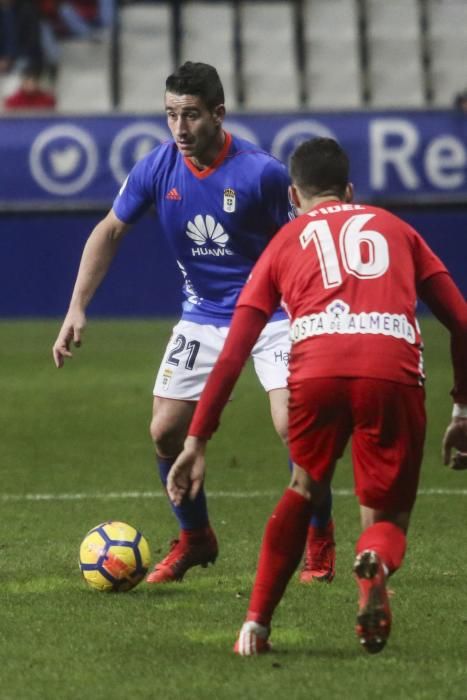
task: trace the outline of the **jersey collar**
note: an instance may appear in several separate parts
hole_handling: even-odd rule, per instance
[[[209,167],[203,170],[199,170],[188,157],[184,157],[185,164],[195,177],[199,179],[204,179],[213,173],[222,163],[225,159],[232,143],[232,136],[229,132],[224,132],[225,136],[225,140],[222,148],[217,157]]]

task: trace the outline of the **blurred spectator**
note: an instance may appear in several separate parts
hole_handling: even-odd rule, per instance
[[[22,75],[21,83],[18,90],[4,100],[4,110],[21,110],[28,109],[32,110],[43,109],[54,109],[56,105],[56,100],[54,94],[43,89],[40,84],[41,70],[37,67],[29,66],[23,70]]]
[[[29,65],[41,66],[42,62],[42,56],[38,7],[34,0],[0,0],[0,73],[7,73],[14,70],[20,70]]]
[[[41,44],[44,56],[44,59],[51,81],[54,82],[57,74],[60,60],[60,49],[57,35],[53,20],[53,16],[50,11],[52,6],[56,3],[40,2],[40,28]]]
[[[98,41],[102,38],[102,30],[111,27],[114,21],[116,0],[38,0],[40,11],[40,30],[42,47],[50,78],[55,79],[60,60],[60,40],[69,37]]]
[[[467,88],[457,94],[454,101],[454,107],[459,111],[467,115]]]
[[[75,28],[75,35],[84,30],[83,23],[87,26],[88,33],[93,27],[106,28],[112,26],[115,14],[115,0],[73,0],[68,2],[62,2],[62,16],[65,17],[65,13],[69,16],[70,20],[69,26],[71,27],[72,17],[76,17],[81,18],[81,26],[76,21]],[[69,12],[74,9],[74,13]]]
[[[39,0],[42,20],[49,23],[58,37],[74,37],[93,40],[99,38],[99,30],[110,27],[114,21],[115,9],[115,0]]]
[[[5,73],[9,71],[15,60],[17,49],[17,33],[16,20],[13,3],[6,0],[0,0],[0,73]]]

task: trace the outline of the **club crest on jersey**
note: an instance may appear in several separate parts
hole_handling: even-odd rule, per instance
[[[231,188],[226,188],[224,191],[223,208],[225,212],[230,213],[234,212],[236,208],[236,195],[235,191]]]
[[[168,390],[173,375],[173,371],[171,368],[165,367],[163,371],[162,380],[162,386],[163,390]]]

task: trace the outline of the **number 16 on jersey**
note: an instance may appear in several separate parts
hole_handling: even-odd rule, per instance
[[[374,216],[374,214],[354,215],[344,223],[339,233],[339,251],[336,246],[327,220],[310,221],[300,235],[300,243],[304,250],[313,242],[315,246],[321,270],[324,287],[329,288],[341,285],[343,280],[341,269],[343,267],[346,273],[361,279],[373,279],[384,275],[390,264],[388,243],[380,232],[363,228]]]

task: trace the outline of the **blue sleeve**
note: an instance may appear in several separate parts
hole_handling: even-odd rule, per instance
[[[138,220],[144,212],[148,210],[151,205],[155,204],[153,190],[153,169],[147,155],[135,164],[121,188],[113,203],[113,210],[117,217],[125,223],[131,224]]]
[[[271,159],[266,166],[263,171],[261,179],[261,194],[271,218],[271,222],[275,232],[296,216],[291,203],[289,197],[288,189],[290,184],[290,179],[286,167],[281,163],[275,159]]]

